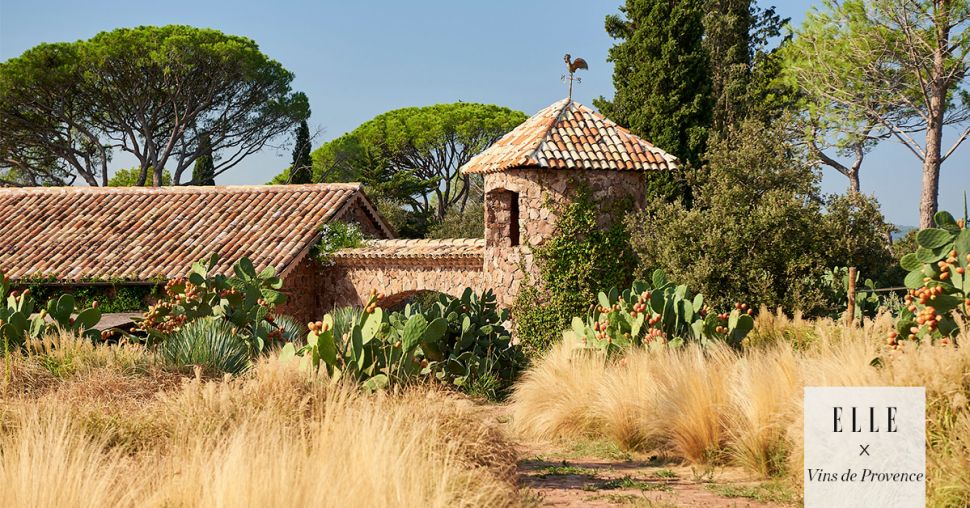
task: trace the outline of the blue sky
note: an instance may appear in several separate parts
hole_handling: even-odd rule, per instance
[[[621,1],[555,0],[464,2],[433,0],[429,1],[305,2],[278,0],[274,2],[182,0],[151,2],[104,0],[0,0],[0,60],[8,59],[41,42],[69,41],[91,37],[98,32],[124,26],[177,23],[208,27],[253,38],[265,52],[296,74],[294,87],[307,93],[312,106],[311,129],[320,132],[315,144],[332,139],[380,113],[395,108],[458,101],[501,104],[531,114],[564,96],[562,54],[584,57],[591,65],[574,91],[575,99],[590,106],[592,97],[612,95],[611,68],[605,59],[612,42],[603,29],[603,18],[617,9]],[[877,195],[889,220],[899,224],[917,224],[920,183],[919,161],[901,146],[888,141],[871,153],[862,170],[862,191]],[[289,164],[289,145],[255,154],[218,179],[219,184],[263,183]],[[970,190],[970,141],[942,167],[941,207],[962,211],[963,190]],[[798,24],[814,2],[807,0],[777,0],[778,11]],[[846,187],[845,177],[827,170],[822,183],[824,192],[843,192]],[[129,160],[118,157],[118,167],[132,164]]]

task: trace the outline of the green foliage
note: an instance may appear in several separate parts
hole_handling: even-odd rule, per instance
[[[655,270],[649,283],[635,280],[631,288],[620,293],[616,288],[598,294],[597,301],[585,318],[573,317],[570,329],[563,333],[573,344],[610,354],[621,352],[630,347],[649,347],[678,346],[687,341],[696,341],[703,345],[716,341],[724,341],[739,349],[745,336],[754,328],[753,310],[740,303],[730,312],[715,314],[710,311],[702,294],[691,294],[686,286],[671,283],[662,270]]]
[[[800,310],[809,315],[824,314],[829,304],[820,283],[825,268],[856,262],[862,271],[878,279],[892,262],[879,238],[887,225],[873,202],[834,202],[831,213],[825,214],[825,202],[818,189],[818,174],[787,135],[785,118],[769,123],[749,119],[725,138],[715,137],[706,156],[708,162],[704,172],[692,172],[693,208],[657,199],[626,219],[632,243],[641,261],[641,275],[661,267],[674,279],[706,295],[714,308],[740,301],[754,306],[783,307],[789,311]]]
[[[484,238],[484,202],[482,198],[472,202],[468,203],[463,212],[455,208],[448,211],[443,220],[431,226],[426,236],[430,238],[438,238],[442,239],[453,238]]]
[[[283,331],[274,324],[273,308],[285,302],[285,295],[279,291],[283,282],[276,276],[275,267],[269,266],[257,273],[251,261],[244,256],[232,266],[233,276],[212,272],[218,261],[218,256],[214,254],[206,260],[194,263],[188,277],[168,280],[165,287],[165,297],[151,307],[138,322],[138,328],[147,333],[149,345],[167,340],[171,334],[187,324],[198,319],[213,317],[223,320],[235,327],[239,336],[243,338],[252,354],[260,353],[268,341],[281,339]]]
[[[198,150],[201,154],[194,164],[192,174],[192,182],[194,185],[215,186],[215,168],[210,136],[204,135],[200,137]]]
[[[90,39],[68,43],[41,44],[0,65],[0,162],[29,182],[50,181],[65,185],[79,178],[89,185],[108,185],[106,168],[115,147],[123,144],[139,162],[138,184],[148,181],[160,186],[163,168],[172,170],[174,184],[183,183],[192,164],[205,154],[198,150],[202,136],[210,138],[212,152],[229,154],[216,162],[215,171],[226,169],[309,116],[307,96],[291,91],[292,73],[262,53],[254,41],[214,30],[181,25],[128,27],[100,33]]]
[[[676,2],[665,0],[628,0],[620,8],[620,15],[608,15],[605,25],[607,33],[619,42],[609,49],[608,60],[614,64],[614,96],[612,100],[599,99],[594,103],[608,117],[689,163],[697,164],[706,144],[712,111],[711,88],[711,75],[706,51],[703,46],[705,0],[688,0]]]
[[[173,333],[161,344],[160,353],[166,363],[179,369],[200,367],[205,374],[238,374],[249,368],[251,355],[249,346],[244,338],[239,335],[239,330],[227,321],[211,317],[193,320]]]
[[[309,127],[304,119],[300,124],[297,130],[291,165],[289,169],[289,183],[294,184],[304,184],[312,182],[313,171],[312,164]]]
[[[836,267],[826,270],[822,277],[822,286],[825,290],[828,307],[826,315],[834,319],[840,319],[848,306],[848,284],[849,276],[847,267]],[[892,311],[893,301],[891,292],[883,297],[874,291],[877,287],[876,283],[871,278],[861,279],[861,272],[856,271],[856,301],[854,318],[859,321],[864,317],[872,318],[879,312],[888,310]]]
[[[600,214],[604,212],[592,198],[588,189],[577,183],[574,200],[556,212],[559,218],[552,236],[543,244],[535,248],[534,255],[539,268],[539,280],[524,283],[513,308],[518,337],[528,355],[534,356],[542,353],[561,338],[561,331],[569,327],[572,317],[584,313],[599,291],[614,287],[622,287],[630,284],[637,264],[636,256],[630,246],[627,230],[618,218],[628,211],[625,203],[614,203],[611,222],[602,225],[598,222]]]
[[[941,211],[934,216],[935,227],[921,230],[915,235],[919,247],[901,258],[901,267],[909,272],[904,281],[909,292],[905,299],[906,306],[901,312],[896,325],[896,333],[890,335],[891,345],[895,345],[897,339],[905,338],[918,341],[954,341],[960,330],[957,319],[966,322],[970,308],[970,276],[967,272],[970,264],[970,230],[966,229],[967,217],[958,222],[949,212]]]
[[[137,185],[141,172],[141,168],[136,167],[132,168],[123,168],[116,171],[108,181],[107,186],[112,187],[132,187]],[[172,185],[172,175],[168,170],[162,170],[162,185],[167,186]],[[151,187],[153,182],[149,179],[142,184],[146,187]]]
[[[336,310],[311,325],[306,347],[299,349],[287,344],[280,356],[284,358],[301,357],[305,368],[324,368],[332,378],[350,377],[359,382],[364,389],[371,391],[428,378],[467,390],[477,390],[492,398],[498,397],[509,385],[523,362],[522,353],[511,342],[511,335],[502,324],[507,318],[506,312],[498,310],[494,295],[489,290],[479,297],[467,288],[459,299],[443,295],[432,305],[425,308],[409,305],[402,311],[386,312],[376,305],[380,297],[374,293],[362,310]]]
[[[275,316],[273,323],[280,331],[279,341],[288,344],[290,343],[302,346],[304,342],[306,333],[306,326],[297,322],[292,316],[284,315]]]
[[[78,307],[91,307],[96,301],[102,313],[140,312],[147,309],[149,300],[159,292],[159,285],[152,284],[146,285],[133,285],[112,283],[107,283],[84,285],[70,287],[69,291],[75,299]],[[57,296],[62,288],[40,281],[21,285],[17,289],[29,289],[36,301],[46,301]]]
[[[323,225],[320,239],[315,247],[315,256],[322,263],[326,264],[330,262],[333,254],[341,249],[360,247],[363,243],[364,237],[362,232],[357,224],[339,221],[333,221]]]
[[[785,95],[792,93],[780,88],[776,78],[779,70],[777,51],[788,43],[786,38],[779,47],[768,49],[768,44],[782,35],[783,28],[788,21],[779,17],[774,7],[762,8],[750,0],[707,0],[705,8],[703,45],[708,54],[712,86],[711,93],[713,105],[711,126],[712,132],[724,135],[748,116],[770,117],[786,107]]]
[[[40,309],[29,289],[22,291],[10,291],[10,280],[0,271],[0,301],[4,301],[5,305],[0,305],[0,340],[2,340],[4,354],[24,346],[30,339],[40,339],[49,334],[56,333],[67,333],[94,341],[101,336],[95,328],[102,316],[96,302],[91,307],[78,307],[72,295],[64,294],[49,300],[44,308]]]
[[[313,182],[362,182],[373,199],[395,207],[402,213],[387,213],[399,233],[411,236],[423,236],[430,225],[441,220],[454,208],[463,213],[474,188],[471,175],[460,175],[458,168],[527,118],[523,113],[492,105],[468,103],[455,103],[416,108],[404,108],[384,113],[362,124],[353,131],[325,144],[313,152]],[[273,182],[281,183],[287,180],[280,175]]]

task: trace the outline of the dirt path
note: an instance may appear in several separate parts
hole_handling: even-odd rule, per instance
[[[519,442],[518,482],[539,505],[558,507],[586,506],[599,507],[627,506],[664,508],[673,507],[706,507],[710,508],[749,507],[754,508],[792,506],[799,500],[793,486],[773,481],[765,482],[754,479],[738,468],[695,468],[665,461],[657,457],[635,455],[621,451],[608,443],[598,442],[580,442],[564,444]],[[482,417],[509,435],[510,417],[508,407],[503,405],[482,405]]]

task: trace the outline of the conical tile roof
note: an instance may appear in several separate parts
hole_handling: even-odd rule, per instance
[[[474,157],[460,169],[465,173],[491,173],[519,167],[559,169],[620,170],[669,170],[678,167],[678,158],[663,151],[589,108],[569,99],[564,99],[540,111],[504,136],[487,149]]]

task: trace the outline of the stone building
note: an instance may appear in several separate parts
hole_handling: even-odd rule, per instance
[[[558,207],[571,199],[582,185],[601,206],[601,220],[606,221],[612,208],[643,205],[645,171],[664,171],[676,167],[676,159],[581,104],[567,99],[545,108],[469,161],[461,170],[466,174],[483,174],[485,186],[485,239],[398,240],[358,184],[332,184],[220,187],[107,188],[84,187],[0,189],[0,269],[17,284],[40,283],[64,286],[157,284],[166,279],[185,275],[193,262],[216,252],[222,259],[216,270],[228,271],[233,262],[246,255],[258,269],[274,265],[283,279],[288,301],[282,311],[305,321],[315,319],[335,306],[362,304],[373,288],[387,296],[383,304],[388,307],[422,290],[458,294],[467,286],[479,291],[492,287],[502,305],[512,304],[527,274],[537,275],[532,250],[553,235]],[[355,222],[372,238],[364,247],[339,251],[323,264],[311,255],[324,224],[333,221]]]
[[[590,109],[572,100],[566,99],[553,104],[539,112],[472,159],[461,169],[465,174],[484,174],[485,194],[485,216],[484,282],[486,287],[493,288],[502,304],[511,305],[526,275],[537,276],[532,250],[551,236],[557,222],[556,211],[573,197],[580,186],[585,186],[601,210],[600,221],[607,222],[614,207],[642,207],[644,199],[644,171],[667,171],[676,167],[677,159]]]

